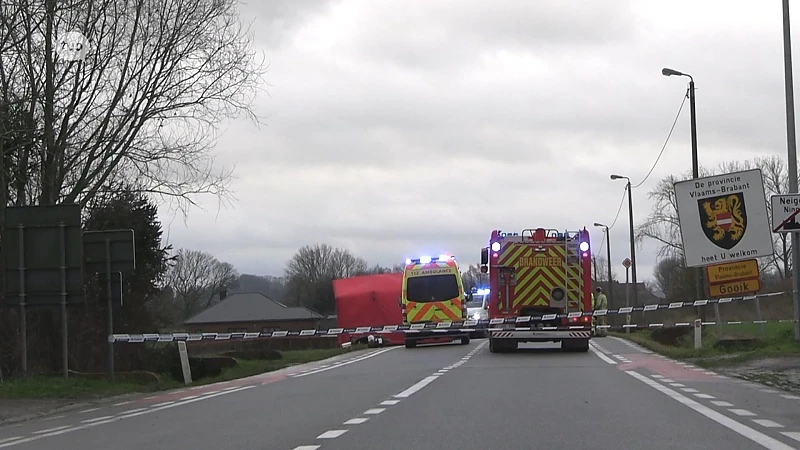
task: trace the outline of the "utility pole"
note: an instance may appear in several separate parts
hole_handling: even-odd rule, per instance
[[[783,0],[783,35],[785,79],[785,91],[787,134],[789,193],[798,193],[798,184],[795,123],[793,93],[793,85],[789,7],[789,0]],[[792,244],[791,248],[792,256],[792,277],[794,312],[794,322],[795,339],[800,341],[800,280],[798,276],[798,266],[800,266],[800,233],[792,232]]]

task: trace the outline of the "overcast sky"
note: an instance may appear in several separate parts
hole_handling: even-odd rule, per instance
[[[614,223],[624,190],[624,181],[610,181],[611,172],[629,176],[635,186],[644,179],[658,156],[687,88],[688,78],[661,76],[662,66],[693,74],[696,83],[699,156],[701,166],[716,166],[723,161],[786,153],[781,1],[687,0],[538,0],[534,1],[428,0],[388,1],[252,0],[242,7],[242,18],[253,21],[256,44],[270,60],[268,95],[257,97],[257,111],[267,119],[262,129],[245,121],[229,124],[216,149],[222,163],[236,165],[236,205],[219,210],[216,198],[200,199],[204,209],[192,209],[186,219],[161,209],[170,245],[207,251],[245,273],[281,276],[285,263],[302,245],[324,243],[345,248],[375,264],[392,265],[414,255],[453,253],[464,265],[477,262],[493,228],[516,232],[526,228],[591,229],[594,249],[598,251],[603,235],[593,222],[612,223],[611,246],[615,272],[624,280],[622,259],[630,255],[627,204]],[[652,211],[647,194],[663,176],[691,170],[688,100],[668,145],[651,176],[632,193],[637,224]],[[656,245],[650,242],[637,251],[639,280],[652,279]]]

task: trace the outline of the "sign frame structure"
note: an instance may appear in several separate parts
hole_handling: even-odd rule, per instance
[[[709,285],[709,293],[711,297],[728,297],[732,294],[739,295],[750,295],[759,292],[761,288],[760,272],[757,259],[750,259],[717,264],[706,266],[706,274]]]
[[[55,206],[41,206],[7,207],[6,212],[6,228],[5,243],[2,247],[6,278],[4,306],[14,306],[22,304],[29,306],[48,306],[61,305],[65,300],[68,305],[85,303],[83,284],[83,257],[80,207],[76,205],[57,205]],[[65,290],[66,296],[61,295]]]
[[[133,229],[118,229],[116,230],[97,230],[83,232],[83,238],[85,258],[84,267],[87,272],[103,274],[105,283],[105,298],[107,305],[107,312],[108,332],[109,336],[113,335],[113,305],[115,301],[115,291],[119,292],[119,303],[121,307],[123,300],[123,274],[135,271],[135,234]],[[114,342],[109,340],[108,355],[109,375],[112,381],[114,380]],[[118,291],[114,287],[114,273],[119,275]]]
[[[800,231],[800,223],[796,222],[800,213],[800,194],[784,194],[772,195],[770,199],[771,202],[772,214],[771,228],[773,233],[777,233],[786,234]],[[794,227],[786,227],[792,225]]]
[[[767,209],[765,191],[761,169],[748,170],[681,181],[674,183],[678,216],[686,266],[691,267],[700,267],[720,263],[772,256],[774,252],[772,236]]]
[[[64,378],[69,378],[67,306],[71,304],[85,304],[83,281],[83,260],[81,207],[77,204],[60,204],[62,205],[9,207],[5,211],[5,227],[4,244],[0,250],[5,264],[4,300],[0,306],[7,306],[15,304],[19,307],[19,324],[21,339],[21,364],[23,373],[27,374],[27,341],[26,306],[61,306],[62,338],[62,367]]]

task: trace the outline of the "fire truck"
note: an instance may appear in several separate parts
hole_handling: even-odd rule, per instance
[[[481,250],[481,272],[488,273],[490,282],[489,321],[489,351],[495,353],[516,350],[520,342],[560,342],[563,350],[586,352],[589,348],[591,328],[592,293],[590,239],[586,227],[577,231],[563,231],[539,228],[510,233],[497,230],[492,231],[489,246]]]

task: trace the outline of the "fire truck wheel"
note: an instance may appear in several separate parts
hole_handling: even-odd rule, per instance
[[[406,340],[405,343],[405,347],[410,349],[411,348],[415,348],[416,346],[416,341],[412,340]]]
[[[468,345],[470,342],[470,337],[468,336],[466,336],[461,338],[461,344],[464,345]]]

